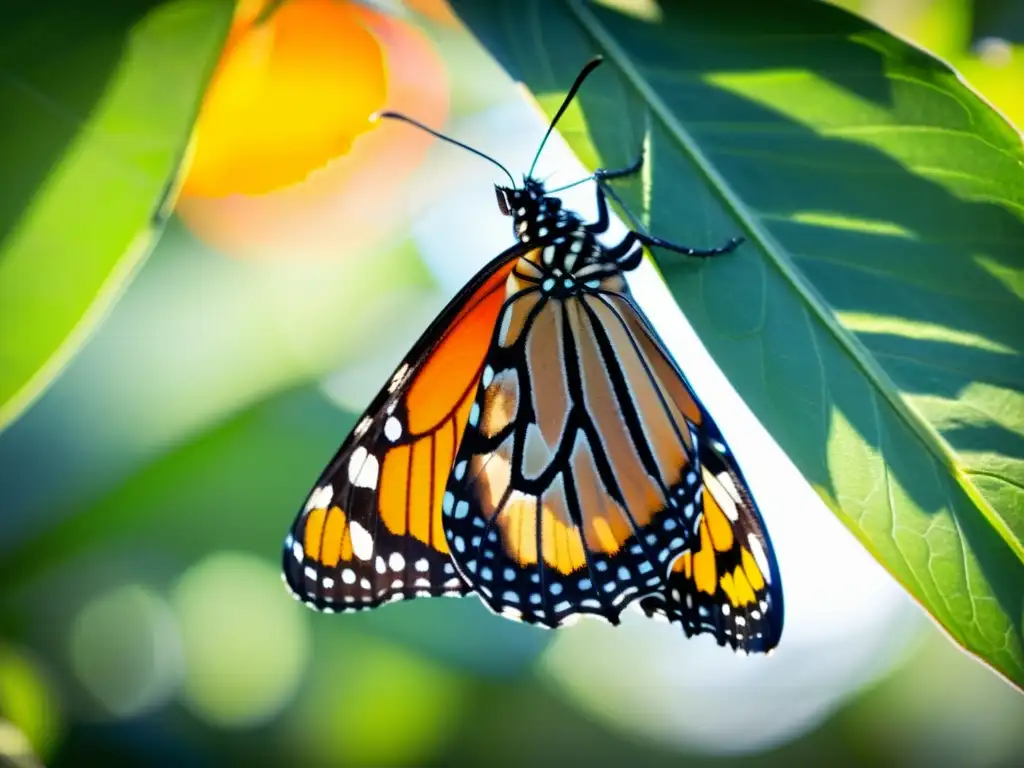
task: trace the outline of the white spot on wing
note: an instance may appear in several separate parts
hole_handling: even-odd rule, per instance
[[[354,554],[361,560],[366,561],[372,557],[374,545],[372,537],[366,529],[358,522],[352,521],[349,525],[350,538]]]
[[[394,392],[403,382],[409,369],[408,364],[403,363],[393,376],[389,385],[388,390],[390,392]]]
[[[379,464],[377,458],[369,453],[364,446],[358,446],[349,459],[348,472],[349,481],[356,486],[371,489],[376,488],[379,469]]]
[[[384,432],[385,436],[389,441],[394,442],[398,440],[401,436],[402,432],[401,424],[396,417],[391,416],[385,421]]]
[[[304,511],[308,511],[315,508],[323,509],[327,509],[330,505],[333,499],[333,487],[330,483],[324,486],[315,488],[307,500]]]
[[[738,511],[736,501],[739,497],[736,492],[736,487],[731,478],[724,472],[717,475],[712,475],[705,470],[703,474],[705,485],[707,485],[724,513],[730,521],[734,522],[738,521]],[[727,481],[727,486],[723,481]]]
[[[740,500],[741,497],[732,477],[729,473],[723,471],[716,476],[718,480],[729,495],[731,497],[736,500]]]
[[[403,570],[405,566],[405,561],[403,556],[397,552],[393,552],[389,558],[389,565],[392,570],[398,572]]]
[[[771,572],[766,554],[758,538],[752,532],[748,536],[748,543],[752,554],[766,582],[771,584]]]
[[[737,522],[739,518],[738,508],[734,499],[728,496],[723,497],[715,497],[721,508],[730,521]]]

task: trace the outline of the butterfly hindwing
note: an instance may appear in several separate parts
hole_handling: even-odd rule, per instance
[[[444,532],[459,570],[495,612],[547,626],[557,626],[576,614],[596,614],[616,624],[622,608],[632,598],[666,588],[670,558],[692,544],[697,518],[698,473],[689,418],[697,409],[673,367],[657,355],[652,339],[637,337],[643,326],[620,275],[596,281],[592,289],[566,297],[551,297],[541,290],[540,268],[522,259],[509,283],[518,282],[501,314],[443,503]]]
[[[778,565],[764,524],[737,464],[713,422],[705,414],[698,439],[702,480],[702,508],[698,539],[694,547],[677,558],[673,564],[667,589],[640,602],[640,609],[649,616],[663,616],[681,625],[688,636],[704,633],[712,634],[718,643],[747,652],[768,652],[778,644],[783,626],[783,599]]]
[[[359,421],[322,474],[294,522],[285,543],[282,575],[296,597],[318,609],[328,611],[359,610],[392,600],[419,596],[460,595],[471,591],[453,568],[440,520],[442,494],[472,406],[485,356],[505,293],[505,282],[521,246],[514,247],[492,261],[454,298],[414,346]]]

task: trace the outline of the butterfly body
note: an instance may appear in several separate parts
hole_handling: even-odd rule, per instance
[[[687,635],[707,633],[741,651],[768,651],[777,644],[782,628],[782,598],[777,565],[762,520],[741,472],[718,429],[630,292],[625,275],[641,263],[644,246],[662,247],[691,256],[711,256],[735,250],[739,239],[708,251],[679,246],[633,230],[612,246],[599,241],[610,225],[604,180],[636,172],[640,163],[618,172],[596,172],[598,220],[587,223],[528,173],[521,186],[495,186],[499,211],[511,218],[517,243],[483,267],[432,323],[373,401],[321,476],[285,541],[284,579],[296,597],[315,608],[329,612],[367,609],[395,599],[476,593],[494,613],[547,627],[557,627],[586,614],[617,624],[626,605],[637,599],[642,612],[680,623]]]

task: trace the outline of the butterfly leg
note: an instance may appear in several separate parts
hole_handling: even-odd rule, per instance
[[[594,172],[594,178],[599,184],[607,180],[625,177],[636,174],[642,167],[645,159],[642,149],[637,159],[629,166],[624,168],[615,170],[599,169]]]
[[[744,237],[733,237],[722,246],[709,249],[698,249],[673,243],[657,237],[646,234],[641,231],[642,225],[631,213],[620,197],[613,189],[604,187],[599,184],[597,192],[598,200],[599,224],[604,218],[604,231],[607,227],[608,208],[607,203],[608,196],[615,201],[626,214],[632,225],[632,230],[620,244],[610,250],[613,256],[626,268],[625,264],[633,264],[631,249],[637,242],[649,247],[659,247],[688,256],[699,257],[709,257],[731,252],[744,242]],[[639,254],[632,268],[639,264]]]
[[[610,179],[621,178],[637,173],[643,165],[644,157],[642,151],[637,160],[631,165],[625,168],[614,170],[599,169],[594,172],[593,178],[597,183],[597,197],[598,219],[585,227],[591,234],[600,234],[606,232],[610,222],[607,201],[603,187],[603,182]],[[617,197],[613,197],[617,202],[622,203]]]
[[[733,237],[722,246],[709,249],[696,249],[672,243],[656,237],[637,232],[636,235],[638,240],[648,247],[659,247],[689,256],[698,257],[709,257],[732,252],[746,240],[741,237]]]

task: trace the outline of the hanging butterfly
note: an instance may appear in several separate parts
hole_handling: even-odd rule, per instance
[[[531,175],[546,141],[598,58],[584,67],[549,126],[521,188],[495,159],[394,112],[380,116],[404,121],[492,162],[510,178],[511,187],[495,186],[499,211],[512,218],[518,242],[484,267],[440,313],[371,404],[321,476],[285,541],[284,579],[297,598],[323,611],[356,610],[403,598],[477,593],[495,613],[553,628],[586,613],[617,623],[626,603],[643,596],[643,611],[681,622],[687,634],[713,632],[747,650],[768,650],[777,643],[782,623],[781,587],[771,545],[739,470],[712,421],[631,294],[623,274],[639,266],[646,245],[701,258],[731,252],[741,239],[707,251],[684,247],[633,230],[613,248],[596,240],[610,225],[605,181],[637,173],[643,160],[621,171],[596,171],[598,220],[587,225]],[[759,623],[760,645],[749,642],[740,622]]]

